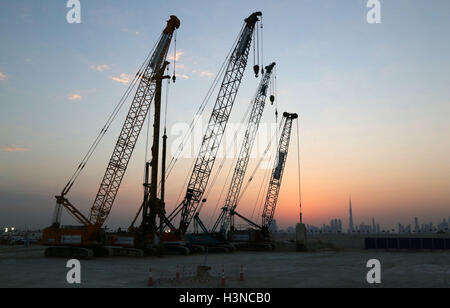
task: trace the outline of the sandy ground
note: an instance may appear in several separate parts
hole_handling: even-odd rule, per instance
[[[100,258],[81,261],[81,275],[82,283],[77,287],[145,287],[149,276],[149,269],[152,268],[153,279],[156,287],[219,287],[221,282],[220,277],[223,268],[225,270],[226,286],[239,288],[256,287],[286,287],[290,288],[309,287],[374,287],[366,282],[367,269],[366,264],[369,259],[377,259],[381,261],[382,269],[382,284],[377,287],[450,287],[450,252],[400,252],[334,251],[302,253],[278,251],[274,252],[239,252],[227,254],[209,254],[206,264],[212,267],[211,273],[212,277],[208,279],[198,279],[194,277],[197,265],[205,263],[205,255],[201,255],[134,258]],[[0,248],[0,287],[75,287],[66,283],[66,259],[51,259],[43,257],[43,249],[38,246],[29,249],[15,248]],[[244,275],[244,281],[238,280],[242,266]],[[180,281],[175,280],[177,270],[180,274]]]

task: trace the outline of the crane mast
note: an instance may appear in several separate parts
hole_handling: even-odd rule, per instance
[[[292,129],[293,120],[297,119],[298,115],[295,113],[289,113],[285,112],[283,116],[285,120],[284,126],[280,138],[278,148],[277,155],[269,184],[262,217],[262,230],[268,230],[272,223],[277,203],[279,193],[289,148],[289,146]]]
[[[91,210],[89,220],[95,225],[100,226],[104,223],[110,212],[134,149],[152,101],[155,95],[156,85],[155,76],[160,70],[165,62],[174,31],[180,27],[180,20],[175,16],[171,16],[158,44],[152,56],[146,65],[144,69],[139,75],[140,79],[136,94],[133,100],[129,111],[113,152]]]
[[[166,219],[166,223],[171,227],[172,231],[177,231],[182,234],[185,234],[195,214],[204,194],[211,174],[219,147],[242,79],[246,66],[255,25],[259,21],[258,17],[262,16],[262,12],[255,12],[246,19],[238,40],[231,55],[226,69],[224,78],[205,133],[200,150],[198,155],[189,181],[184,199]],[[181,216],[178,230],[173,230],[173,226],[170,222],[181,212]]]
[[[215,223],[212,232],[218,231],[219,226],[222,233],[226,232],[231,223],[233,214],[236,208],[241,189],[250,158],[251,153],[265,105],[268,90],[273,70],[276,64],[274,63],[266,67],[265,73],[259,85],[255,96],[253,102],[251,113],[248,122],[246,131],[240,152],[238,158],[226,199],[225,204],[219,217]]]

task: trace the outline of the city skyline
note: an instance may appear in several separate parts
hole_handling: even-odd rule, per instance
[[[387,232],[410,233],[421,233],[443,231],[448,232],[450,221],[450,216],[448,216],[448,221],[446,216],[439,218],[442,220],[434,221],[426,221],[422,220],[417,216],[413,218],[414,224],[413,228],[411,223],[404,225],[403,224],[406,219],[397,223],[396,228],[391,224],[387,224],[376,222],[375,217],[372,217],[370,223],[366,224],[367,221],[363,221],[355,224],[353,217],[353,213],[352,200],[350,195],[349,204],[348,228],[345,228],[341,218],[332,218],[328,225],[324,223],[319,227],[306,223],[308,230],[314,232],[337,233],[376,233]]]

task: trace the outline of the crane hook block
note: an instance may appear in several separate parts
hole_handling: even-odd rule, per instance
[[[255,65],[253,69],[254,69],[255,77],[258,77],[260,67],[258,66],[260,65]]]
[[[272,96],[271,94],[270,99],[272,106],[275,100],[275,96],[273,94]]]
[[[176,84],[176,79],[177,79],[176,75],[173,75],[172,79],[174,84],[175,82]]]
[[[264,75],[264,68],[261,69],[261,74]]]

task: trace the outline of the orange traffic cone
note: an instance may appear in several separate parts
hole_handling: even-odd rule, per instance
[[[152,270],[150,267],[149,274],[148,286],[153,286],[153,279]]]

